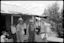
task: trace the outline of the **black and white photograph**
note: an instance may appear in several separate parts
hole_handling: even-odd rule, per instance
[[[63,24],[63,8],[64,10],[63,5],[63,1],[1,1],[1,5],[0,9],[1,7],[0,14],[1,12],[1,17],[0,22],[1,20],[0,28],[1,26],[0,31],[1,35],[0,36],[0,42],[4,42],[2,43],[9,42],[14,42],[12,43],[17,42],[47,42],[45,43],[52,42],[56,42],[63,43],[63,39],[64,41],[63,37],[64,33],[62,32],[64,31]]]

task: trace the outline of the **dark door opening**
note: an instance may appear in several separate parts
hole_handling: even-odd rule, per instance
[[[6,19],[5,15],[2,15],[1,13],[1,26],[0,24],[1,28],[0,29],[1,31],[0,31],[2,35],[2,31],[4,31],[6,30],[6,20],[4,19]]]

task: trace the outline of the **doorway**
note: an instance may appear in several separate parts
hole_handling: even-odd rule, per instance
[[[0,18],[1,24],[0,23],[1,28],[0,29],[1,29],[0,33],[2,34],[3,33],[1,32],[6,30],[6,19],[5,21],[6,16],[2,14],[1,15],[1,20]]]

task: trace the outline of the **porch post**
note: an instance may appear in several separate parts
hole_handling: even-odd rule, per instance
[[[13,34],[12,30],[13,20],[13,15],[11,15],[11,31]]]
[[[11,15],[11,25],[13,25],[13,15]]]

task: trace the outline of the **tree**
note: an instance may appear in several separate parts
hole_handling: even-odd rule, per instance
[[[62,16],[62,11],[63,11],[62,9],[60,14],[59,9],[59,7],[57,3],[54,3],[52,6],[48,7],[49,8],[45,10],[44,13],[44,14],[48,16],[48,18],[47,18],[50,22],[52,26],[52,28],[51,29],[57,32],[60,38],[61,37],[63,36],[63,32],[62,21],[63,17]]]

